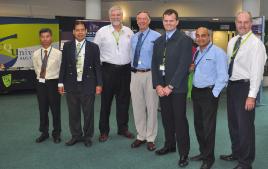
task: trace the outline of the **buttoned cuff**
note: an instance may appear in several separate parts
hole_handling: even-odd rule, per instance
[[[63,87],[64,86],[63,83],[58,83],[58,87]]]

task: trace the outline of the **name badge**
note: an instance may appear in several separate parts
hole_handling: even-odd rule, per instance
[[[160,65],[159,67],[159,71],[160,70],[164,71],[165,70],[165,66],[164,65]]]
[[[139,59],[138,64],[140,65],[142,63]]]
[[[41,78],[39,80],[40,83],[45,83],[45,79]]]

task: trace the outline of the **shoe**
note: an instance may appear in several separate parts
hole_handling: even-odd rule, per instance
[[[192,161],[199,161],[203,160],[203,156],[200,154],[192,157],[190,157],[191,162]]]
[[[147,142],[147,149],[150,151],[154,151],[156,148],[155,144],[152,142]]]
[[[201,169],[211,169],[212,166],[214,162],[203,162],[200,168]]]
[[[178,164],[180,167],[184,167],[188,165],[188,159],[189,161],[188,156],[181,156],[179,160]]]
[[[164,155],[168,153],[175,152],[176,152],[176,148],[174,147],[166,147],[166,146],[154,152],[158,155]]]
[[[248,168],[244,168],[238,165],[234,168],[232,169],[252,169],[252,167]]]
[[[75,144],[80,141],[81,140],[79,140],[75,138],[71,138],[69,141],[65,142],[66,147],[67,146],[71,146]]]
[[[118,135],[120,135],[130,139],[133,139],[134,137],[134,135],[130,132],[127,130],[123,132],[118,132]]]
[[[56,143],[56,144],[61,142],[61,140],[60,136],[53,136],[53,142]]]
[[[99,142],[103,142],[107,141],[109,137],[108,136],[106,133],[102,133],[104,134],[100,134],[99,138]]]
[[[238,158],[233,156],[233,154],[229,154],[231,155],[220,155],[220,159],[222,160],[229,161],[234,161],[238,159]]]
[[[91,147],[92,146],[92,142],[89,138],[89,140],[85,140],[84,145],[87,147]]]
[[[142,140],[144,141],[136,139],[131,145],[131,148],[135,148],[139,147],[143,144],[146,143],[146,140]]]
[[[49,134],[45,133],[43,133],[36,139],[36,143],[40,143],[44,141],[49,138]]]

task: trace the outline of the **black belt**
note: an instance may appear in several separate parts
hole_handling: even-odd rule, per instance
[[[106,62],[102,62],[102,65],[105,66],[115,68],[122,68],[130,66],[130,64],[119,65],[113,64]]]
[[[198,90],[210,90],[214,88],[214,85],[212,85],[202,88],[198,88],[194,86],[192,87]]]
[[[248,79],[240,79],[242,80],[237,80],[233,81],[229,80],[229,84],[233,84],[242,83],[249,83],[251,81]]]
[[[139,69],[131,68],[131,72],[135,73],[138,72],[144,72],[142,73],[147,72],[151,71],[151,69]]]

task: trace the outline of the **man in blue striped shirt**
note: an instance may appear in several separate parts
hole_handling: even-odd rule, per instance
[[[136,148],[143,144],[147,141],[147,150],[152,151],[156,149],[154,142],[157,134],[157,118],[158,98],[157,94],[152,85],[151,64],[152,59],[154,42],[160,35],[158,32],[154,31],[149,28],[150,20],[149,12],[143,11],[137,14],[137,23],[139,28],[139,32],[132,36],[131,43],[132,55],[132,60],[131,64],[132,68],[131,81],[130,88],[132,100],[133,112],[136,129],[138,134],[136,139],[131,145],[132,148]]]
[[[228,80],[228,58],[224,51],[210,42],[210,36],[209,31],[206,27],[201,27],[196,30],[196,41],[199,46],[195,54],[193,67],[191,71],[194,71],[192,96],[193,102],[194,120],[194,124],[197,138],[199,145],[200,155],[195,156],[190,159],[194,160],[203,161],[200,169],[210,169],[213,164],[215,160],[214,152],[215,142],[216,121],[216,117],[219,97],[222,90],[226,85]]]

